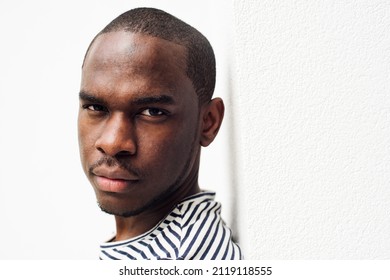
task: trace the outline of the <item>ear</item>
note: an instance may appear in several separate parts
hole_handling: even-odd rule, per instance
[[[211,100],[208,104],[204,105],[204,108],[202,108],[202,120],[201,127],[200,144],[205,147],[212,143],[216,136],[221,126],[224,114],[224,104],[222,98],[216,98]]]

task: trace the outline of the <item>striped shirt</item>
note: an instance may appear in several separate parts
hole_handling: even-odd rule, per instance
[[[196,260],[237,260],[243,258],[239,246],[232,241],[232,236],[231,231],[224,223],[220,215],[221,203],[214,201],[215,192],[201,192],[187,198],[180,203],[161,221],[152,229],[142,235],[123,241],[105,243],[100,246],[100,259],[111,259],[115,260],[126,259],[139,260],[152,259],[157,260],[161,259]]]

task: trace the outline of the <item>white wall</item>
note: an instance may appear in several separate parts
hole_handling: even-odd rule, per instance
[[[76,123],[78,107],[78,97],[82,59],[89,43],[96,34],[115,17],[129,9],[141,6],[150,6],[164,9],[196,27],[209,38],[216,52],[218,64],[218,82],[215,94],[229,101],[226,83],[228,70],[226,45],[229,39],[229,16],[231,5],[226,5],[226,1],[157,1],[108,1],[86,0],[80,1],[18,0],[0,2],[0,149],[0,259],[97,259],[98,244],[110,236],[114,229],[114,218],[100,212],[95,202],[95,196],[81,169],[79,161]],[[232,219],[230,190],[232,186],[229,162],[229,120],[227,119],[217,141],[203,151],[200,183],[203,188],[217,190],[217,199],[223,202],[223,215],[230,224]]]
[[[234,0],[235,53],[235,68],[234,117],[236,128],[236,155],[239,159],[239,172],[238,181],[241,239],[248,259],[355,259],[390,258],[390,2],[377,0],[355,1],[277,1],[244,1]]]

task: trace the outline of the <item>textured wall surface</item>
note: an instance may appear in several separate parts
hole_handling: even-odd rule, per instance
[[[345,259],[390,258],[390,1],[243,1],[235,0],[234,4],[235,42],[236,59],[234,70],[234,116],[236,136],[236,154],[239,168],[237,176],[240,240],[248,259]]]

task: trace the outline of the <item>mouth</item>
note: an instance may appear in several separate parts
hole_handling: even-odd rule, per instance
[[[95,178],[96,184],[98,189],[104,192],[122,193],[126,193],[135,183],[139,181],[137,180],[131,180],[117,179],[109,178],[101,176],[95,176]]]
[[[105,192],[120,193],[125,193],[129,191],[139,180],[138,176],[133,175],[119,169],[114,170],[110,170],[103,168],[98,168],[92,172],[92,174],[96,183],[96,187],[101,191]]]

